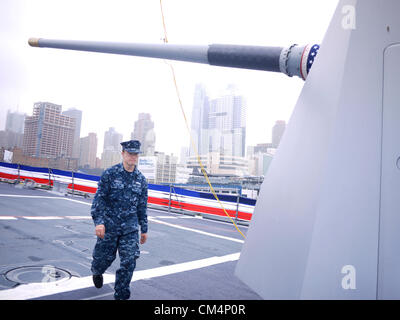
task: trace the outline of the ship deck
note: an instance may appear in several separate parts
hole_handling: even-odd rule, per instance
[[[93,286],[90,268],[92,253],[96,240],[93,223],[90,214],[91,200],[76,196],[66,196],[39,189],[26,189],[6,183],[0,183],[0,300],[113,300],[115,273],[119,266],[118,256],[104,276],[104,285],[100,290]],[[140,247],[141,253],[131,284],[131,300],[260,300],[259,296],[235,276],[234,272],[244,240],[232,224],[189,215],[178,214],[149,208],[148,213],[149,226],[148,241]],[[245,235],[247,230],[247,226],[238,226]]]

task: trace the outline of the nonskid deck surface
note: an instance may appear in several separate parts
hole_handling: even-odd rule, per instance
[[[97,289],[93,286],[90,269],[92,252],[96,239],[90,213],[91,200],[80,197],[67,197],[47,191],[39,190],[20,189],[5,183],[0,183],[0,300],[17,299],[21,300],[30,299],[66,299],[70,300],[113,299],[113,287],[115,279],[115,272],[119,266],[118,256],[105,275],[103,288]],[[219,300],[253,300],[261,298],[234,275],[234,271],[244,240],[231,224],[186,215],[169,213],[148,208],[149,232],[148,242],[141,246],[141,254],[131,282],[131,300],[194,300],[198,299]],[[241,230],[245,235],[247,228],[240,225]]]

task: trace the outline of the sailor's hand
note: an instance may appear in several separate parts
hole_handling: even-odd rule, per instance
[[[147,233],[142,233],[140,239],[140,244],[144,244],[146,242],[147,238]]]
[[[104,238],[105,232],[105,227],[102,223],[101,225],[97,225],[95,228],[95,230],[96,236],[97,236],[102,239]]]

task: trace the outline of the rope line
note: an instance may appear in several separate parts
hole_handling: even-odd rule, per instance
[[[208,184],[213,195],[218,202],[221,207],[226,215],[234,225],[237,231],[241,234],[243,238],[246,238],[244,234],[240,230],[237,225],[232,218],[227,212],[218,197],[211,183],[202,163],[192,136],[190,130],[185,112],[183,106],[177,83],[176,78],[175,72],[173,67],[171,64],[164,60],[165,63],[170,66],[171,72],[172,72],[173,80],[180,107],[182,113],[185,121],[186,127],[188,131],[192,147],[195,153],[202,172]],[[160,0],[160,6],[162,18],[163,27],[164,31],[164,43],[168,43],[167,33],[162,5],[162,0]]]

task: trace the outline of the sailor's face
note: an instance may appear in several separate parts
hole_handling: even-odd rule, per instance
[[[123,160],[128,166],[132,166],[137,165],[139,155],[137,154],[139,153],[130,153],[124,150],[122,153]]]

